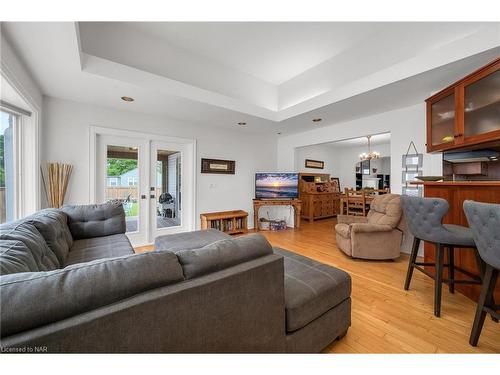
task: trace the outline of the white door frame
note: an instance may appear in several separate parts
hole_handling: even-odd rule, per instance
[[[89,130],[89,204],[96,203],[97,196],[97,151],[97,135],[112,135],[133,138],[139,138],[150,142],[155,141],[162,141],[162,142],[183,144],[186,148],[186,160],[191,159],[191,166],[183,165],[183,167],[187,167],[186,172],[183,176],[187,177],[188,181],[182,181],[186,187],[183,198],[183,202],[193,202],[188,206],[183,203],[183,218],[186,230],[195,230],[196,224],[196,139],[192,139],[140,132],[90,125]],[[148,242],[140,245],[150,244],[155,240],[150,237]]]

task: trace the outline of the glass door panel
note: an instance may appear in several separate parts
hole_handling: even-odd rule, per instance
[[[432,144],[433,146],[452,143],[454,142],[455,128],[455,95],[452,94],[432,104],[431,113],[431,126]]]
[[[110,135],[98,135],[97,142],[98,152],[96,175],[96,203],[115,201],[121,202],[125,213],[126,223],[126,233],[133,246],[141,246],[148,243],[149,214],[148,198],[149,174],[149,145],[146,140]]]
[[[152,243],[157,236],[168,234],[193,230],[193,215],[194,207],[192,199],[182,199],[186,197],[192,197],[194,192],[194,160],[192,156],[192,145],[174,142],[151,141],[151,168],[150,203],[150,219],[151,225],[150,238]]]
[[[126,220],[126,233],[138,232],[140,216],[140,209],[139,204],[140,194],[139,190],[140,182],[138,159],[138,147],[129,147],[114,145],[107,145],[106,174],[105,201],[118,201],[122,203],[125,212]]]
[[[464,109],[465,113],[464,126],[464,131],[465,137],[480,135],[496,131],[500,131],[500,70],[493,73],[465,87],[465,98]]]
[[[156,149],[156,176],[155,180],[156,184],[155,189],[157,202],[156,211],[156,221],[157,229],[180,226],[182,213],[181,204],[181,178],[180,167],[182,160],[181,152],[172,150]]]

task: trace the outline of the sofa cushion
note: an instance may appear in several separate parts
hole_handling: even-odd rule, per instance
[[[232,238],[229,235],[218,230],[212,229],[207,230],[203,230],[166,235],[160,236],[155,239],[155,244],[154,246],[155,250],[169,250],[175,252],[182,250],[198,249],[220,240]]]
[[[63,266],[92,261],[105,258],[110,258],[134,254],[134,251],[126,235],[122,234],[116,234],[109,236],[84,239],[74,241],[73,247],[72,247]]]
[[[185,278],[189,279],[209,273],[214,272],[266,255],[272,254],[272,248],[266,238],[259,234],[252,234],[236,238],[223,239],[198,249],[182,250],[175,252],[183,269]]]
[[[32,254],[23,242],[15,240],[2,240],[0,243],[0,275],[24,272],[35,272],[40,271]]]
[[[35,226],[43,237],[48,246],[57,257],[60,264],[63,264],[73,243],[73,240],[67,224],[67,216],[61,210],[50,208],[38,212],[24,219]]]
[[[370,209],[367,215],[367,220],[369,224],[389,225],[393,228],[396,228],[401,219],[402,213],[401,203],[400,200],[400,196],[396,194],[383,194],[375,197],[371,204]]]
[[[54,253],[50,250],[43,237],[34,225],[24,220],[21,220],[0,225],[0,241],[7,240],[20,241],[29,249],[37,266],[40,271],[54,270],[60,267],[60,262]]]
[[[125,214],[121,202],[109,202],[103,204],[64,206],[60,209],[68,216],[68,226],[74,240],[81,239],[107,236],[115,234],[122,234],[126,232]]]
[[[0,314],[1,333],[2,337],[7,336],[57,321],[119,301],[145,291],[184,280],[183,279],[182,269],[174,253],[153,251],[121,257],[94,261],[75,265],[61,269],[47,272],[21,273],[0,276],[0,297],[2,301],[2,308]]]
[[[298,330],[350,297],[351,291],[351,278],[347,272],[279,248],[274,248],[274,253],[284,256],[285,288],[286,332],[292,332]]]

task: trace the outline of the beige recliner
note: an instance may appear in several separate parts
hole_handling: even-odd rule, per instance
[[[400,196],[395,194],[384,194],[376,197],[372,202],[367,217],[339,215],[337,219],[338,223],[335,227],[337,245],[344,253],[355,258],[371,259],[378,260],[399,258],[404,228],[403,218],[400,200]]]

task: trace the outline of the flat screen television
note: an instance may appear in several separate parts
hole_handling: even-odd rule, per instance
[[[298,186],[298,173],[256,173],[255,178],[255,199],[295,199],[299,197]]]

